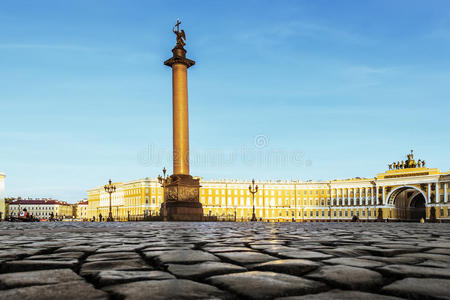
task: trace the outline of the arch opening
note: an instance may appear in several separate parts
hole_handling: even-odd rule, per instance
[[[415,188],[409,187],[405,187],[395,191],[391,196],[390,203],[394,205],[393,211],[390,217],[402,221],[420,221],[421,218],[426,218],[426,206],[425,208],[426,201],[424,196],[422,192]]]

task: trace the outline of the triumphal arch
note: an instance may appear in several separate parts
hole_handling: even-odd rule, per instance
[[[380,205],[380,218],[386,218],[398,220],[418,220],[422,219],[436,220],[436,216],[440,213],[441,204],[447,204],[448,200],[447,188],[448,184],[448,174],[443,174],[436,168],[428,168],[425,161],[420,159],[416,160],[411,149],[411,153],[406,156],[407,160],[395,162],[388,165],[389,169],[384,173],[378,174],[376,178],[376,182],[378,194],[378,201]]]

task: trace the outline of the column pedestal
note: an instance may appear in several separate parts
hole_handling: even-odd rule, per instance
[[[203,221],[203,210],[202,205],[199,201],[199,190],[200,188],[199,179],[194,179],[191,175],[175,174],[167,178],[164,190],[164,203],[162,203],[160,212],[164,221]]]

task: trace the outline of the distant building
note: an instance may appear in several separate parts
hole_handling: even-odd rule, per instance
[[[372,178],[355,178],[339,180],[319,181],[256,181],[259,188],[254,198],[255,214],[258,220],[273,222],[308,222],[349,221],[356,217],[363,221],[387,220],[418,221],[422,218],[450,223],[450,172],[442,172],[438,169],[426,167],[423,160],[415,160],[413,154],[406,155],[407,160],[391,163],[386,171]],[[253,199],[249,189],[250,181],[226,180],[201,180],[200,199],[205,215],[216,216],[220,219],[243,221],[251,220],[253,209]],[[112,213],[115,220],[127,220],[128,216],[157,216],[164,197],[163,189],[157,179],[144,179],[114,183],[116,190],[111,196]],[[109,215],[109,196],[102,186],[88,190],[88,218]]]
[[[73,218],[73,205],[66,202],[46,198],[38,199],[24,199],[18,198],[10,203],[9,208],[9,212],[12,217],[17,217],[23,209],[27,209],[30,215],[40,219],[49,219],[53,212],[54,218],[62,219],[69,218]]]
[[[4,220],[8,210],[6,202],[4,196],[4,191],[5,187],[4,183],[5,175],[4,173],[0,173],[0,220]]]
[[[85,199],[78,202],[77,201],[76,208],[76,217],[77,219],[86,220],[88,219],[87,214],[88,205],[88,201],[89,200]]]

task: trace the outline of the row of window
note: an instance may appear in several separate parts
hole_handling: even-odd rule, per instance
[[[12,207],[11,205],[11,210],[21,210],[25,209],[30,210],[57,210],[57,207],[51,206],[32,206],[22,205],[24,206],[13,205]]]

